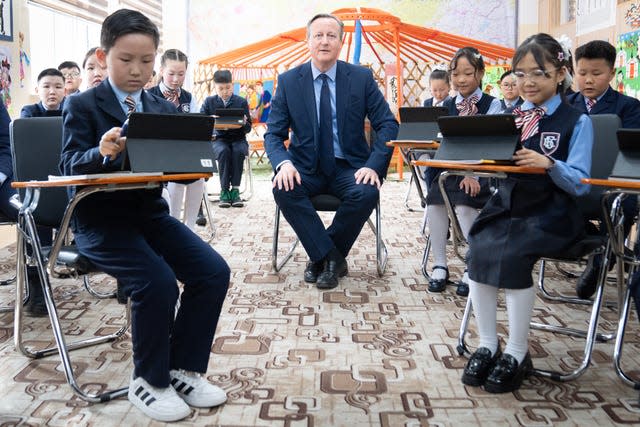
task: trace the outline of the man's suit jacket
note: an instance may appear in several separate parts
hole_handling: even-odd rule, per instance
[[[372,72],[366,68],[338,61],[336,75],[336,112],[339,143],[346,161],[354,168],[368,167],[376,171],[381,178],[385,176],[393,149],[386,146],[386,142],[397,138],[398,124],[373,77]],[[286,160],[290,160],[299,171],[308,174],[317,174],[317,152],[319,132],[311,64],[307,62],[280,75],[267,124],[268,129],[265,135],[265,148],[270,161],[274,168]],[[376,135],[371,147],[366,141],[364,131],[364,121],[367,116]],[[288,150],[284,146],[284,140],[288,139],[290,128],[292,133]]]
[[[587,111],[584,97],[579,91],[567,96],[568,103],[573,106],[581,112],[585,114],[617,114],[621,119],[623,128],[640,128],[640,101],[634,98],[621,94],[609,87],[601,99],[597,101],[590,112]]]
[[[108,166],[103,166],[103,157],[99,151],[99,142],[102,136],[113,127],[121,127],[127,116],[106,78],[100,85],[67,99],[63,114],[63,143],[60,165],[61,174],[69,175],[113,172],[121,169],[124,153],[120,153],[119,157],[109,162]],[[98,218],[115,214],[135,214],[136,209],[159,207],[153,200],[160,197],[160,191],[134,190],[136,191],[118,191],[111,193],[97,193],[82,201],[77,209],[88,212],[87,217],[97,216]],[[142,91],[141,98],[144,112],[167,113],[177,113],[176,107],[168,101]]]
[[[24,106],[21,110],[20,116],[21,118],[36,117],[40,117],[61,115],[61,112],[64,105],[64,98],[60,105],[60,109],[48,111],[42,106],[41,102]]]

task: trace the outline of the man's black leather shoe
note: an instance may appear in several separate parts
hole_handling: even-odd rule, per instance
[[[494,367],[489,374],[484,384],[485,391],[492,393],[503,393],[515,391],[520,388],[524,379],[530,375],[533,369],[531,358],[528,352],[520,365],[513,356],[504,353],[497,361]]]
[[[464,369],[462,377],[462,383],[471,386],[480,386],[485,383],[487,377],[498,359],[502,355],[499,346],[495,355],[492,356],[491,351],[485,347],[481,347],[476,350],[468,361]]]
[[[596,291],[598,275],[602,261],[602,255],[597,254],[589,257],[587,265],[584,271],[577,280],[576,287],[576,293],[579,299],[589,299]]]
[[[324,259],[316,262],[308,261],[306,267],[304,271],[304,281],[308,283],[316,283],[319,275],[324,269]]]
[[[330,289],[335,288],[338,284],[338,278],[347,275],[348,269],[346,259],[340,255],[334,257],[330,254],[327,258],[324,269],[317,278],[316,286],[320,289]]]

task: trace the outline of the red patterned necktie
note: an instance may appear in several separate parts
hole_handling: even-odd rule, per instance
[[[163,91],[163,96],[169,101],[173,103],[176,107],[180,104],[179,99],[179,91],[171,89],[166,90],[168,91]]]
[[[592,109],[595,104],[596,104],[597,100],[595,99],[587,98],[586,101],[587,112],[591,112]]]
[[[136,107],[136,102],[133,97],[132,98],[129,94],[125,99],[124,102],[128,109],[127,115],[128,117],[131,113],[135,112],[137,105]]]
[[[456,107],[460,116],[464,116],[473,115],[477,114],[478,110],[476,104],[480,98],[476,95],[472,95],[471,97],[464,99],[460,102],[456,103]]]
[[[545,113],[545,109],[541,107],[536,107],[528,110],[523,111],[519,108],[514,109],[513,113],[515,116],[515,123],[517,128],[521,129],[521,136],[520,140],[524,141],[528,139],[539,132],[538,125],[540,120]]]

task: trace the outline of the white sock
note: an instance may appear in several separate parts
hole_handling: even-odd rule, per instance
[[[427,205],[427,216],[429,227],[429,234],[431,242],[431,251],[433,259],[433,265],[447,267],[446,246],[446,239],[449,223],[448,216],[444,205]],[[432,278],[437,279],[444,279],[447,273],[441,269],[434,269],[432,273]]]
[[[204,187],[204,179],[199,179],[199,180],[186,185],[186,190],[184,206],[184,222],[189,228],[194,229],[196,225],[196,221],[199,209],[203,201]]]
[[[497,311],[497,296],[498,288],[490,285],[484,284],[469,280],[469,286],[470,290],[469,295],[471,299],[479,336],[479,343],[478,347],[487,347],[494,355],[498,348],[498,341],[496,325]]]
[[[479,214],[479,210],[468,206],[460,205],[455,207],[455,212],[461,227],[462,232],[465,239],[467,239],[469,231],[473,223]]]
[[[169,195],[169,201],[170,215],[179,220],[181,220],[181,216],[182,210],[185,191],[186,185],[174,182],[169,182],[167,186],[168,191]]]
[[[535,298],[535,288],[533,286],[523,289],[505,289],[507,311],[509,327],[509,336],[505,352],[512,356],[520,363],[523,361],[528,351],[528,337]]]

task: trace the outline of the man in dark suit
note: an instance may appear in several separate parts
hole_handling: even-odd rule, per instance
[[[61,72],[54,68],[49,68],[40,72],[38,76],[36,91],[41,101],[34,104],[24,106],[21,110],[20,117],[22,118],[29,117],[60,116],[63,105],[65,89],[64,90],[65,81]]]
[[[598,114],[615,114],[620,116],[622,128],[640,128],[640,100],[621,94],[610,87],[610,82],[615,76],[616,48],[604,40],[595,40],[578,47],[575,52],[576,64],[576,71],[575,80],[579,90],[567,97],[567,102],[583,113],[591,115]],[[602,263],[602,256],[598,254],[590,257],[587,267],[577,281],[576,290],[578,297],[585,299],[590,297],[596,290],[598,270]],[[624,226],[626,235],[630,230],[637,211],[637,197],[627,197],[623,202],[622,208],[625,216]],[[608,265],[612,267],[613,261]],[[611,149],[616,149],[614,144]],[[610,143],[615,144],[615,140]]]
[[[304,280],[322,289],[329,289],[338,285],[338,278],[347,274],[347,264],[345,258],[379,198],[379,188],[385,175],[392,153],[386,142],[397,137],[398,125],[375,81],[370,70],[338,61],[342,43],[343,23],[333,15],[321,14],[312,18],[307,25],[307,36],[311,61],[280,75],[267,124],[268,128],[265,138],[265,150],[274,169],[273,188],[274,197],[285,217],[296,233],[310,258],[304,273]],[[323,193],[335,194],[342,202],[327,230],[310,202],[310,197]],[[370,146],[364,138],[364,122],[367,116],[376,135]],[[289,138],[289,129],[291,134],[288,150],[283,142]]]

